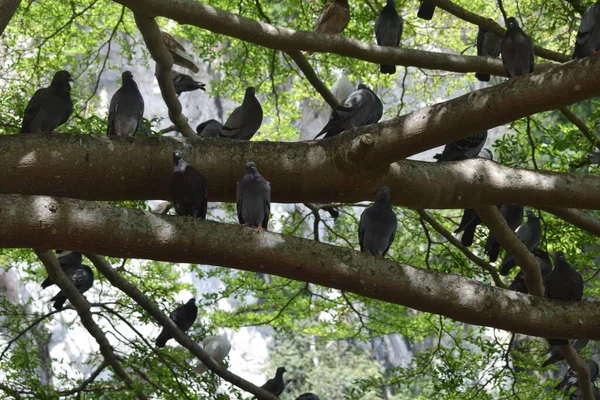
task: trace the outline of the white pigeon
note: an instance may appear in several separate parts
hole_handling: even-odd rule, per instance
[[[229,353],[231,349],[231,344],[229,340],[223,335],[219,335],[215,336],[208,336],[203,339],[203,345],[204,349],[217,363],[221,363]],[[201,362],[199,360],[195,368],[196,372],[199,374],[203,374],[208,368]]]
[[[336,99],[339,104],[342,104],[345,99],[353,92],[355,91],[355,87],[349,79],[347,75],[349,71],[344,67],[339,74],[337,81],[334,84],[331,89],[332,94]]]

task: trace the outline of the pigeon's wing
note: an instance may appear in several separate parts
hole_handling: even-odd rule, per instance
[[[417,16],[422,19],[427,20],[431,20],[434,14],[436,7],[436,5],[426,1],[422,1],[420,6],[418,10]]]
[[[480,26],[478,32],[476,42],[477,51],[477,55],[483,55],[483,48],[485,35],[487,32],[485,29]]]
[[[367,210],[365,209],[361,215],[358,228],[360,250],[364,252],[364,238],[367,222],[368,224],[367,219],[369,218],[365,211]]]
[[[348,10],[336,4],[335,0],[328,0],[324,6],[313,28],[316,32],[337,34],[343,31],[347,25],[350,19],[350,15]]]
[[[44,99],[46,97],[45,93],[51,89],[47,88],[41,88],[36,91],[29,101],[24,112],[23,124],[22,125],[21,133],[28,132],[32,130],[30,126],[35,118],[37,113],[40,109]]]
[[[582,17],[579,29],[577,34],[576,41],[576,47],[577,45],[581,46],[585,44],[589,38],[591,33],[595,27],[596,21],[594,17],[594,10],[595,4],[590,5],[582,16]]]
[[[265,229],[267,229],[268,224],[270,216],[270,192],[271,194],[270,184],[268,181],[264,180],[265,184],[264,203],[263,201],[264,207],[264,218],[261,226]]]
[[[244,124],[244,111],[242,106],[238,106],[232,113],[228,118],[223,126],[221,131],[221,135],[227,137],[234,137],[243,126]]]
[[[241,224],[245,224],[245,222],[242,215],[243,201],[243,200],[240,187],[241,181],[237,183],[236,196],[236,209],[239,223]]]

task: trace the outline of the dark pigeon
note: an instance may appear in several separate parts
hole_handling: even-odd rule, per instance
[[[375,202],[373,205],[365,209],[361,215],[358,232],[361,252],[369,253],[374,256],[383,258],[386,254],[394,240],[397,228],[397,218],[390,204],[390,190],[386,185],[379,189]]]
[[[440,154],[436,154],[433,158],[437,159],[437,161],[455,161],[464,160],[477,157],[486,142],[488,134],[487,130],[447,144],[444,148],[443,152]]]
[[[82,259],[82,254],[78,252],[64,251],[56,250],[57,257],[61,267],[62,271],[66,273],[69,269],[81,267]],[[43,290],[44,289],[55,284],[55,283],[49,276],[44,279],[41,285]]]
[[[555,267],[551,274],[546,278],[546,297],[550,299],[566,301],[581,301],[583,294],[583,280],[580,274],[568,264],[562,251],[557,251],[554,257]],[[553,339],[551,338],[547,340],[551,346],[556,346],[565,345],[569,342],[565,339]]]
[[[436,7],[435,5],[431,3],[426,1],[422,1],[418,10],[417,17],[424,20],[431,20],[434,14]]]
[[[545,251],[537,249],[532,252],[539,264],[541,271],[541,275],[545,287],[546,280],[549,275],[552,271],[552,263],[549,254]],[[514,279],[509,286],[509,289],[521,293],[528,294],[528,290],[525,282],[524,273],[522,269]]]
[[[501,49],[502,59],[508,78],[527,74],[533,72],[534,68],[534,48],[533,41],[530,36],[525,33],[520,27],[517,21],[514,17],[507,18],[507,30],[501,41]]]
[[[319,397],[312,393],[305,393],[296,398],[296,400],[320,400]]]
[[[600,51],[600,0],[589,6],[584,14],[583,14],[577,36],[573,56],[574,59],[587,57]]]
[[[135,81],[130,71],[126,71],[122,73],[122,85],[113,96],[110,103],[108,119],[108,127],[107,134],[110,136],[134,136],[136,133],[143,115],[144,107],[144,101]]]
[[[262,123],[263,115],[263,111],[259,101],[255,96],[255,89],[249,86],[246,90],[244,99],[242,105],[236,108],[231,114],[223,126],[221,132],[221,136],[241,140],[250,140],[256,134]]]
[[[83,294],[92,287],[94,279],[92,271],[90,267],[82,264],[79,267],[70,269],[64,273],[68,274],[67,275],[73,282],[79,293]],[[50,299],[50,301],[54,301],[53,307],[58,310],[62,310],[64,304],[67,300],[67,296],[61,290],[57,295]]]
[[[283,367],[278,367],[274,378],[270,379],[264,384],[260,387],[278,397],[283,391],[285,386],[283,379],[283,375],[287,370]]]
[[[579,387],[570,395],[569,400],[584,400],[583,394],[580,392],[580,388]],[[600,400],[600,391],[593,383],[592,387],[594,400]]]
[[[394,0],[387,0],[386,6],[384,6],[377,19],[375,26],[376,41],[379,46],[383,46],[398,47],[403,29],[403,21],[396,11]],[[380,67],[380,73],[393,74],[396,72],[396,65],[382,65]]]
[[[519,227],[516,231],[517,236],[529,251],[533,251],[540,243],[542,235],[540,220],[531,210],[527,210],[527,222]],[[501,265],[500,272],[505,277],[516,264],[513,258],[510,254],[507,253]]]
[[[477,37],[477,56],[486,56],[494,58],[498,57],[500,53],[500,47],[501,37],[494,33],[486,30],[480,26]],[[490,74],[476,73],[475,76],[480,81],[488,82],[490,79]]]
[[[258,229],[267,229],[270,213],[270,193],[271,191],[270,184],[257,170],[255,162],[248,162],[246,165],[246,173],[242,179],[237,183],[236,200],[236,206],[238,218],[240,224],[258,227]]]
[[[569,369],[563,379],[555,388],[555,390],[563,390],[566,395],[570,389],[578,384],[577,373],[570,368]],[[590,359],[586,359],[585,361],[588,366],[590,370],[590,379],[593,383],[598,377],[599,372],[599,368],[598,364],[594,361]]]
[[[315,139],[323,135],[326,138],[334,136],[348,129],[361,126],[377,123],[383,115],[383,106],[381,101],[373,91],[363,84],[359,84],[357,90],[347,97],[343,104],[337,107],[332,114],[330,119],[326,125],[315,137]]]
[[[170,314],[170,318],[182,332],[186,332],[194,323],[197,317],[198,312],[198,308],[195,303],[195,298],[191,298],[187,303],[178,307]],[[156,346],[160,348],[165,347],[167,341],[171,339],[172,335],[164,328],[163,329],[155,341]]]
[[[547,366],[558,362],[564,359],[564,358],[557,347],[551,347],[548,352],[550,355],[548,359],[542,364],[542,368]],[[573,342],[573,346],[577,353],[580,353],[583,348],[589,343],[589,339],[578,339]]]
[[[175,165],[172,176],[170,188],[172,198],[177,215],[182,216],[191,216],[205,219],[207,211],[207,204],[206,185],[204,176],[182,158],[182,152],[178,150],[173,152],[173,161]]]
[[[199,136],[204,137],[219,137],[222,129],[222,124],[214,119],[210,119],[200,124],[196,127],[196,131]]]
[[[499,211],[506,221],[509,228],[513,231],[519,227],[523,220],[523,206],[517,205],[503,205],[499,207]],[[489,255],[489,261],[494,262],[497,260],[501,247],[499,243],[495,240],[490,231],[485,247],[485,253]]]
[[[40,89],[36,91],[28,103],[24,113],[23,123],[21,128],[20,133],[32,133],[51,132],[68,120],[73,111],[73,104],[70,97],[71,88],[69,82],[73,81],[69,72],[62,70],[56,72],[49,87]]]
[[[471,246],[473,243],[474,235],[477,227],[481,222],[481,220],[477,214],[474,209],[465,209],[458,228],[454,231],[455,235],[457,233],[464,232],[461,238],[461,243],[465,246]]]
[[[177,96],[184,92],[188,92],[193,91],[200,89],[205,91],[205,84],[194,80],[191,76],[181,73],[175,71],[171,71],[172,80]]]

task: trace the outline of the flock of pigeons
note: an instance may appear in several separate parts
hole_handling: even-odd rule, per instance
[[[554,270],[548,253],[539,248],[542,232],[539,217],[527,209],[527,222],[522,225],[524,207],[515,205],[500,205],[498,209],[519,238],[538,260],[547,298],[568,301],[581,301],[583,292],[583,281],[580,274],[569,265],[563,252],[557,251],[554,257]],[[74,109],[70,96],[71,73],[63,70],[56,73],[49,87],[36,90],[25,110],[21,133],[51,132],[67,121]],[[501,54],[508,77],[515,77],[532,72],[534,65],[533,40],[520,28],[516,18],[509,17],[504,38],[480,27],[477,38],[477,54],[496,58]],[[389,188],[384,186],[378,192],[374,204],[364,210],[359,221],[358,234],[361,251],[383,259],[393,242],[397,228],[397,218],[391,207]],[[383,103],[369,87],[360,83],[333,112],[327,124],[316,136],[332,137],[354,127],[377,123],[383,115]],[[174,151],[173,156],[174,167],[171,184],[171,195],[177,215],[206,219],[207,207],[206,181],[202,173],[186,162],[181,151]],[[244,175],[237,184],[236,207],[239,224],[267,230],[270,213],[270,184],[258,171],[255,162],[247,162]],[[196,129],[199,136],[250,140],[262,124],[263,112],[253,87],[248,87],[242,104],[233,111],[224,124],[212,119],[199,124]],[[107,135],[112,136],[134,136],[138,130],[144,109],[144,101],[130,71],[122,73],[122,86],[112,97],[109,109]],[[600,47],[600,0],[592,4],[583,15],[576,42],[573,57],[580,58],[595,54]],[[434,157],[439,161],[454,161],[478,157],[491,158],[491,152],[483,147],[488,135],[486,131],[446,145],[443,152]],[[396,10],[394,0],[387,0],[375,24],[377,44],[398,47],[404,24]],[[340,34],[351,20],[348,0],[328,0],[314,27],[318,33]],[[93,273],[89,266],[82,264],[81,252],[57,251],[61,267],[82,294],[93,286]],[[196,320],[198,309],[194,297],[171,313],[170,317],[183,332],[189,329]],[[472,245],[476,228],[481,222],[475,210],[467,209],[455,233],[463,232],[461,242],[466,246]],[[188,75],[172,71],[172,80],[177,94],[205,88],[203,84],[194,80]],[[284,390],[283,373],[287,371],[280,366],[275,377],[262,386],[277,396]],[[217,337],[208,337],[204,344],[220,350],[219,362],[228,354],[231,345]],[[491,262],[497,261],[501,246],[490,233],[484,249]],[[417,16],[431,20],[436,6],[423,0]],[[509,286],[512,290],[528,293],[522,270]],[[517,264],[508,253],[501,263],[500,273],[505,276]],[[567,391],[576,384],[576,376],[570,371],[559,386]],[[155,341],[156,347],[164,347],[171,336],[164,328]],[[57,310],[61,310],[67,299],[62,291],[51,299]],[[598,377],[598,364],[588,359],[592,371],[592,382]],[[381,64],[380,73],[394,74],[395,66]],[[561,357],[553,347],[551,357],[544,365],[559,361]],[[548,338],[551,346],[565,345],[568,340]],[[318,400],[318,396],[307,392],[296,400]],[[489,81],[490,75],[476,73],[480,81]],[[54,285],[48,276],[42,284],[42,288]],[[576,340],[575,345],[579,351],[588,343]]]

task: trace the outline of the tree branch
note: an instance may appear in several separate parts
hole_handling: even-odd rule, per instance
[[[547,207],[543,210],[551,213],[571,224],[600,238],[600,221],[592,216],[591,216],[580,210],[568,208],[563,208]]]
[[[587,126],[585,122],[581,119],[572,111],[566,106],[564,106],[559,108],[560,112],[572,123],[580,130],[589,142],[599,150],[600,150],[600,140]]]
[[[118,274],[102,256],[85,252],[85,255],[106,278],[111,284],[125,293],[137,303],[162,326],[171,334],[176,341],[186,348],[212,371],[216,374],[234,385],[255,395],[260,400],[278,400],[276,396],[232,373],[218,363],[195,342],[179,329],[172,320],[138,289],[125,279]]]
[[[0,37],[8,24],[12,18],[21,2],[21,0],[0,0]]]
[[[34,248],[34,250],[46,268],[48,274],[56,284],[60,288],[76,310],[80,318],[83,325],[94,338],[98,344],[106,364],[110,365],[113,370],[124,382],[128,388],[136,393],[136,397],[141,400],[148,400],[147,396],[140,392],[135,386],[134,382],[124,369],[116,357],[109,342],[104,333],[93,319],[90,310],[90,304],[77,289],[73,283],[62,270],[57,258],[52,251]]]
[[[176,94],[171,75],[171,71],[173,63],[173,59],[166,47],[162,39],[159,27],[155,20],[142,14],[134,13],[136,23],[152,56],[156,63],[155,68],[155,73],[160,89],[163,98],[169,110],[169,117],[181,133],[187,137],[196,137],[196,132],[189,126],[187,117],[182,114],[182,107]]]
[[[316,74],[314,70],[303,54],[299,51],[293,50],[286,53],[293,59],[300,69],[304,74],[307,79],[315,89],[334,110],[339,104],[337,100],[333,95],[329,89],[319,78]]]
[[[261,232],[241,226],[191,218],[155,214],[138,210],[63,198],[53,198],[38,196],[0,195],[0,230],[1,246],[11,248],[43,246],[54,248],[66,248],[86,253],[101,253],[111,257],[152,259],[158,261],[181,262],[214,265],[276,275],[305,282],[309,279],[313,283],[441,315],[467,323],[492,327],[534,336],[562,338],[600,339],[600,302],[560,302],[501,289],[459,276],[416,268],[389,260],[379,260],[354,250],[269,232]],[[97,266],[113,284],[132,296],[162,325],[170,329],[180,343],[190,345],[186,336],[170,325],[169,319],[144,303],[138,290],[124,285],[125,281]],[[194,350],[194,354],[207,365],[206,355]]]
[[[103,361],[90,375],[89,377],[81,382],[81,384],[74,388],[69,390],[61,391],[58,394],[61,396],[67,396],[75,394],[81,392],[85,390],[89,384],[93,382],[107,366],[106,361]]]
[[[579,386],[584,400],[594,400],[595,398],[593,393],[592,382],[590,378],[590,370],[585,361],[577,352],[570,343],[568,345],[559,347],[560,353],[568,364],[577,374]]]

